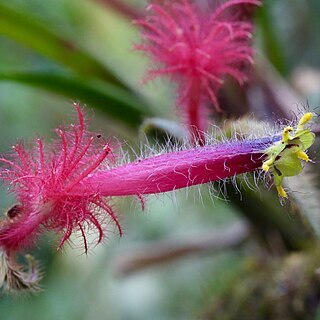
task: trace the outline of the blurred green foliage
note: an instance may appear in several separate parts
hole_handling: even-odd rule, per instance
[[[65,114],[72,114],[71,101],[78,101],[96,110],[94,127],[108,136],[116,135],[119,140],[127,140],[133,144],[139,144],[139,128],[144,119],[151,117],[176,119],[174,108],[175,98],[172,84],[158,80],[143,86],[141,81],[149,62],[138,53],[133,52],[132,45],[139,40],[137,29],[126,17],[97,2],[88,0],[0,0],[0,153],[6,153],[17,139],[31,139],[36,134],[48,137],[52,135],[51,130],[61,123],[66,123]],[[122,319],[132,320],[149,319],[196,319],[202,312],[211,298],[225,289],[225,280],[237,273],[238,265],[258,250],[256,244],[251,242],[243,249],[231,249],[218,254],[206,254],[191,256],[167,264],[163,264],[123,277],[117,274],[117,259],[139,245],[162,239],[179,239],[184,236],[193,237],[212,232],[240,219],[239,210],[220,199],[212,200],[205,185],[200,196],[198,188],[180,192],[172,196],[165,195],[148,200],[146,212],[142,212],[138,201],[120,199],[117,204],[122,215],[126,234],[120,239],[111,231],[107,243],[96,248],[86,258],[80,250],[68,246],[56,254],[54,234],[43,239],[35,255],[41,262],[45,273],[43,281],[43,292],[25,297],[2,296],[0,300],[0,317],[7,320]],[[258,53],[266,56],[289,83],[296,69],[306,66],[315,69],[319,68],[320,39],[318,35],[320,6],[318,0],[302,1],[268,0],[257,16],[257,39]],[[2,212],[13,202],[2,187],[0,196]],[[140,11],[145,1],[126,1],[131,5],[135,4]]]

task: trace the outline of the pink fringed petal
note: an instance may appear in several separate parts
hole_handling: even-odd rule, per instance
[[[45,148],[41,139],[37,139],[36,146],[29,151],[21,143],[15,146],[10,160],[6,159],[0,159],[4,166],[0,171],[0,176],[8,185],[10,189],[17,197],[21,205],[19,213],[13,221],[7,220],[0,229],[0,246],[4,247],[9,250],[17,250],[32,245],[35,237],[39,232],[41,227],[63,234],[59,247],[66,242],[74,231],[79,230],[84,238],[85,251],[89,250],[86,238],[85,230],[92,228],[98,230],[98,243],[102,240],[104,231],[103,227],[108,216],[115,223],[120,234],[122,233],[120,224],[112,208],[100,194],[94,191],[85,197],[81,191],[83,180],[97,170],[106,167],[104,163],[111,153],[111,147],[99,139],[96,134],[92,134],[87,131],[82,112],[79,106],[74,104],[78,117],[78,124],[54,130],[59,139],[53,141],[52,145]],[[76,187],[79,193],[70,195]]]

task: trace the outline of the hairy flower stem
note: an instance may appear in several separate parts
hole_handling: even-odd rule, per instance
[[[201,104],[200,98],[201,98],[200,92],[201,88],[200,87],[200,83],[193,85],[190,96],[188,97],[189,101],[188,110],[188,120],[191,127],[191,132],[190,132],[193,140],[196,145],[197,143],[202,146],[205,145],[205,138],[204,133],[201,129],[203,128],[200,112],[201,112],[201,108],[200,104]]]
[[[97,190],[101,195],[110,196],[118,196],[137,195],[154,194],[177,190],[178,189],[231,177],[242,173],[254,171],[260,169],[265,158],[263,151],[275,142],[282,138],[277,136],[247,141],[238,141],[222,143],[210,146],[206,146],[196,147],[192,149],[167,153],[137,161],[106,171],[100,171],[86,178],[82,183],[88,186],[88,191]],[[76,188],[73,192],[77,192]]]

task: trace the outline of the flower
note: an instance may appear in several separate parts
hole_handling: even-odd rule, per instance
[[[98,243],[104,238],[106,218],[110,218],[116,225],[121,236],[122,229],[110,203],[114,196],[137,196],[143,202],[143,195],[162,193],[214,181],[222,180],[240,174],[254,171],[272,173],[280,197],[287,197],[281,184],[284,177],[296,175],[302,171],[301,160],[308,161],[308,157],[305,152],[314,142],[314,134],[306,126],[313,116],[308,112],[300,120],[295,131],[292,127],[285,127],[282,132],[258,138],[208,143],[204,146],[188,147],[164,152],[123,164],[117,164],[114,156],[110,144],[101,141],[101,136],[87,132],[80,106],[75,105],[78,115],[79,123],[65,128],[60,128],[55,131],[59,138],[46,147],[39,137],[36,142],[28,151],[21,143],[14,147],[14,152],[10,159],[0,158],[1,162],[6,165],[0,169],[0,179],[7,183],[19,202],[8,211],[7,218],[0,221],[0,247],[8,255],[12,252],[18,251],[34,244],[38,234],[46,230],[52,230],[63,234],[59,248],[69,239],[72,232],[79,231],[84,239],[85,253],[88,249],[87,234],[93,227],[98,231]]]
[[[281,197],[288,197],[282,186],[282,184],[284,177],[295,176],[302,172],[303,168],[301,164],[301,160],[308,162],[309,158],[305,151],[314,144],[315,134],[306,129],[305,126],[313,117],[312,113],[306,113],[299,121],[296,131],[292,126],[288,126],[283,129],[282,138],[280,142],[272,145],[266,151],[268,158],[262,165],[262,169],[266,172],[270,171],[272,174],[274,179],[274,183]],[[292,135],[291,132],[295,132]]]
[[[307,113],[299,120],[296,131],[291,127],[286,127],[279,133],[253,139],[232,140],[183,149],[155,155],[106,170],[100,170],[84,179],[81,188],[82,193],[87,188],[84,194],[88,195],[94,190],[104,196],[122,196],[135,195],[140,198],[144,195],[162,193],[214,181],[218,181],[244,173],[262,170],[271,173],[280,197],[287,197],[282,186],[283,178],[299,174],[302,170],[301,160],[308,162],[309,158],[305,152],[314,142],[315,135],[306,126],[313,117],[312,113]],[[73,190],[78,192],[77,187]],[[288,134],[294,131],[293,135]]]
[[[226,75],[233,77],[239,84],[243,84],[248,78],[243,66],[253,63],[253,50],[249,43],[252,36],[252,24],[248,21],[237,20],[228,13],[228,9],[237,5],[245,4],[258,5],[262,3],[258,0],[229,0],[223,3],[210,13],[202,12],[195,4],[191,5],[188,0],[169,1],[162,5],[152,4],[148,6],[148,13],[145,19],[135,21],[142,29],[142,36],[145,42],[134,47],[138,50],[142,51],[151,56],[158,66],[150,70],[147,80],[159,76],[168,75],[179,84],[179,94],[178,105],[181,106],[197,142],[203,142],[204,135],[201,130],[205,131],[207,125],[205,105],[210,101],[213,105],[217,113],[222,111],[217,98],[217,93],[221,86]]]
[[[28,152],[24,145],[20,143],[13,147],[13,153],[11,159],[1,158],[0,161],[6,165],[0,172],[0,178],[8,184],[10,189],[17,197],[19,203],[10,210],[11,219],[3,221],[0,228],[0,246],[5,248],[9,251],[17,251],[33,245],[36,238],[43,228],[63,233],[59,248],[69,239],[73,231],[80,231],[84,241],[85,253],[88,249],[86,234],[94,227],[98,232],[98,243],[102,241],[104,234],[103,225],[107,222],[106,217],[110,217],[115,223],[121,236],[122,232],[119,222],[107,200],[94,190],[88,195],[84,196],[80,189],[78,193],[73,191],[77,186],[81,186],[84,179],[98,169],[109,168],[106,159],[112,160],[112,154],[110,145],[101,141],[101,136],[88,132],[84,121],[82,111],[76,103],[74,106],[77,112],[79,123],[65,128],[59,128],[54,131],[59,138],[55,140],[48,147],[44,147],[42,139],[38,138],[32,148]]]

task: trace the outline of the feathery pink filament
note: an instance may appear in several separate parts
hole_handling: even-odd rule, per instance
[[[250,44],[252,33],[252,24],[247,21],[236,20],[228,11],[232,6],[249,4],[258,6],[262,3],[258,0],[227,0],[219,6],[210,14],[202,12],[195,4],[191,5],[188,0],[179,0],[177,1],[169,1],[162,5],[158,4],[152,4],[148,6],[149,10],[145,18],[135,22],[142,28],[142,36],[146,42],[135,46],[136,49],[147,53],[161,65],[149,71],[148,80],[158,76],[167,75],[179,83],[179,97],[178,104],[181,106],[196,140],[203,143],[204,139],[202,131],[206,130],[207,125],[205,105],[210,101],[214,107],[216,112],[222,111],[218,102],[217,93],[221,86],[226,75],[233,77],[239,84],[243,84],[248,78],[244,66],[253,63],[253,50]]]
[[[100,141],[97,135],[90,134],[87,130],[80,107],[75,105],[78,115],[79,123],[66,128],[61,128],[54,130],[58,138],[50,147],[45,148],[41,139],[37,139],[36,145],[28,152],[21,143],[13,147],[12,160],[1,158],[0,161],[6,166],[0,170],[0,178],[8,183],[10,189],[17,197],[21,205],[19,209],[20,213],[10,221],[4,222],[0,226],[0,245],[9,250],[15,250],[32,245],[38,233],[44,228],[63,233],[59,248],[69,239],[73,231],[80,231],[83,237],[85,251],[89,250],[86,235],[91,228],[95,228],[99,233],[98,243],[103,239],[104,227],[107,215],[114,221],[121,235],[121,228],[112,208],[104,197],[94,191],[85,196],[81,193],[73,193],[74,188],[81,185],[81,181],[98,169],[105,168],[104,161],[111,152],[110,146]]]

